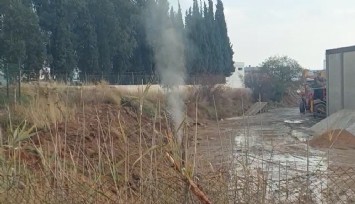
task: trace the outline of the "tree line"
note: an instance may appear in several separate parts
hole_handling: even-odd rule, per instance
[[[37,71],[45,65],[51,67],[53,73],[69,73],[75,68],[79,68],[82,73],[93,74],[116,74],[128,72],[137,72],[151,74],[155,74],[155,66],[154,51],[147,39],[147,22],[152,16],[147,14],[147,9],[153,5],[161,12],[161,16],[167,18],[176,31],[182,34],[184,46],[186,71],[189,75],[202,74],[214,74],[229,76],[234,72],[233,51],[228,35],[222,0],[204,2],[193,0],[193,5],[184,13],[179,5],[176,10],[169,6],[168,0],[137,0],[133,1],[121,0],[1,0],[0,5],[0,69],[4,69],[6,64],[16,64],[24,70],[32,70]]]

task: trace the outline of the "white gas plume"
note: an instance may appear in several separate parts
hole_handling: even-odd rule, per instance
[[[154,51],[155,67],[161,79],[161,85],[167,87],[168,91],[167,95],[168,99],[169,112],[172,114],[173,123],[175,130],[180,126],[184,119],[184,100],[183,96],[179,90],[179,86],[184,85],[185,79],[185,71],[186,73],[185,65],[184,46],[182,33],[177,30],[169,18],[167,18],[168,5],[163,3],[165,2],[160,0],[157,4],[153,3],[149,5],[146,14],[146,22],[147,38],[149,43],[153,48]],[[178,145],[181,145],[182,141],[182,135],[181,130],[176,133]]]

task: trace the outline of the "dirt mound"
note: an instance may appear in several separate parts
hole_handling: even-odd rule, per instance
[[[355,149],[355,136],[346,130],[336,129],[337,130],[332,130],[325,133],[312,139],[309,143],[312,147],[324,148],[328,148],[347,149],[351,148]]]
[[[320,135],[325,133],[330,130],[345,129],[346,129],[350,126],[355,123],[355,111],[351,110],[341,110],[331,115],[325,119],[321,121],[312,127],[311,126],[311,130],[316,134],[314,135]]]
[[[300,98],[301,97],[297,94],[296,90],[291,90],[285,93],[283,98],[282,99],[281,104],[286,107],[298,107],[299,102]]]
[[[352,134],[355,135],[355,123],[351,125],[346,129],[346,130]]]

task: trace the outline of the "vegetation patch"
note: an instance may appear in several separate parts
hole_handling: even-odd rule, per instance
[[[8,180],[2,182],[0,190],[6,192],[8,196],[2,196],[3,201],[34,203],[42,202],[57,203],[67,202],[72,203],[88,202],[121,203],[132,203],[150,201],[157,203],[176,203],[184,194],[186,185],[192,185],[191,192],[193,200],[208,199],[194,179],[192,174],[194,167],[192,162],[184,163],[182,158],[181,149],[177,147],[166,111],[166,101],[162,93],[154,91],[149,91],[149,85],[146,89],[135,92],[127,92],[105,85],[82,87],[67,87],[60,84],[48,84],[46,85],[25,85],[22,90],[24,96],[28,96],[28,100],[19,103],[12,100],[1,109],[1,130],[0,158],[2,162],[0,174],[5,175]],[[207,88],[190,88],[186,89],[186,109],[190,124],[182,126],[184,134],[188,135],[188,141],[193,141],[191,137],[194,127],[194,113],[198,112],[199,121],[227,117],[242,112],[241,99],[248,101],[249,96],[239,90],[227,89],[223,87]],[[12,195],[23,195],[16,198]],[[238,101],[225,100],[231,98]],[[210,189],[205,192],[212,194]],[[223,176],[217,179],[224,180]],[[54,195],[48,198],[47,194]]]

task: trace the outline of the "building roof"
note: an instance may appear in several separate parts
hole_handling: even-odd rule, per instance
[[[355,46],[349,46],[347,47],[343,47],[339,48],[331,49],[326,50],[326,55],[340,53],[347,52],[351,52],[355,51]]]

